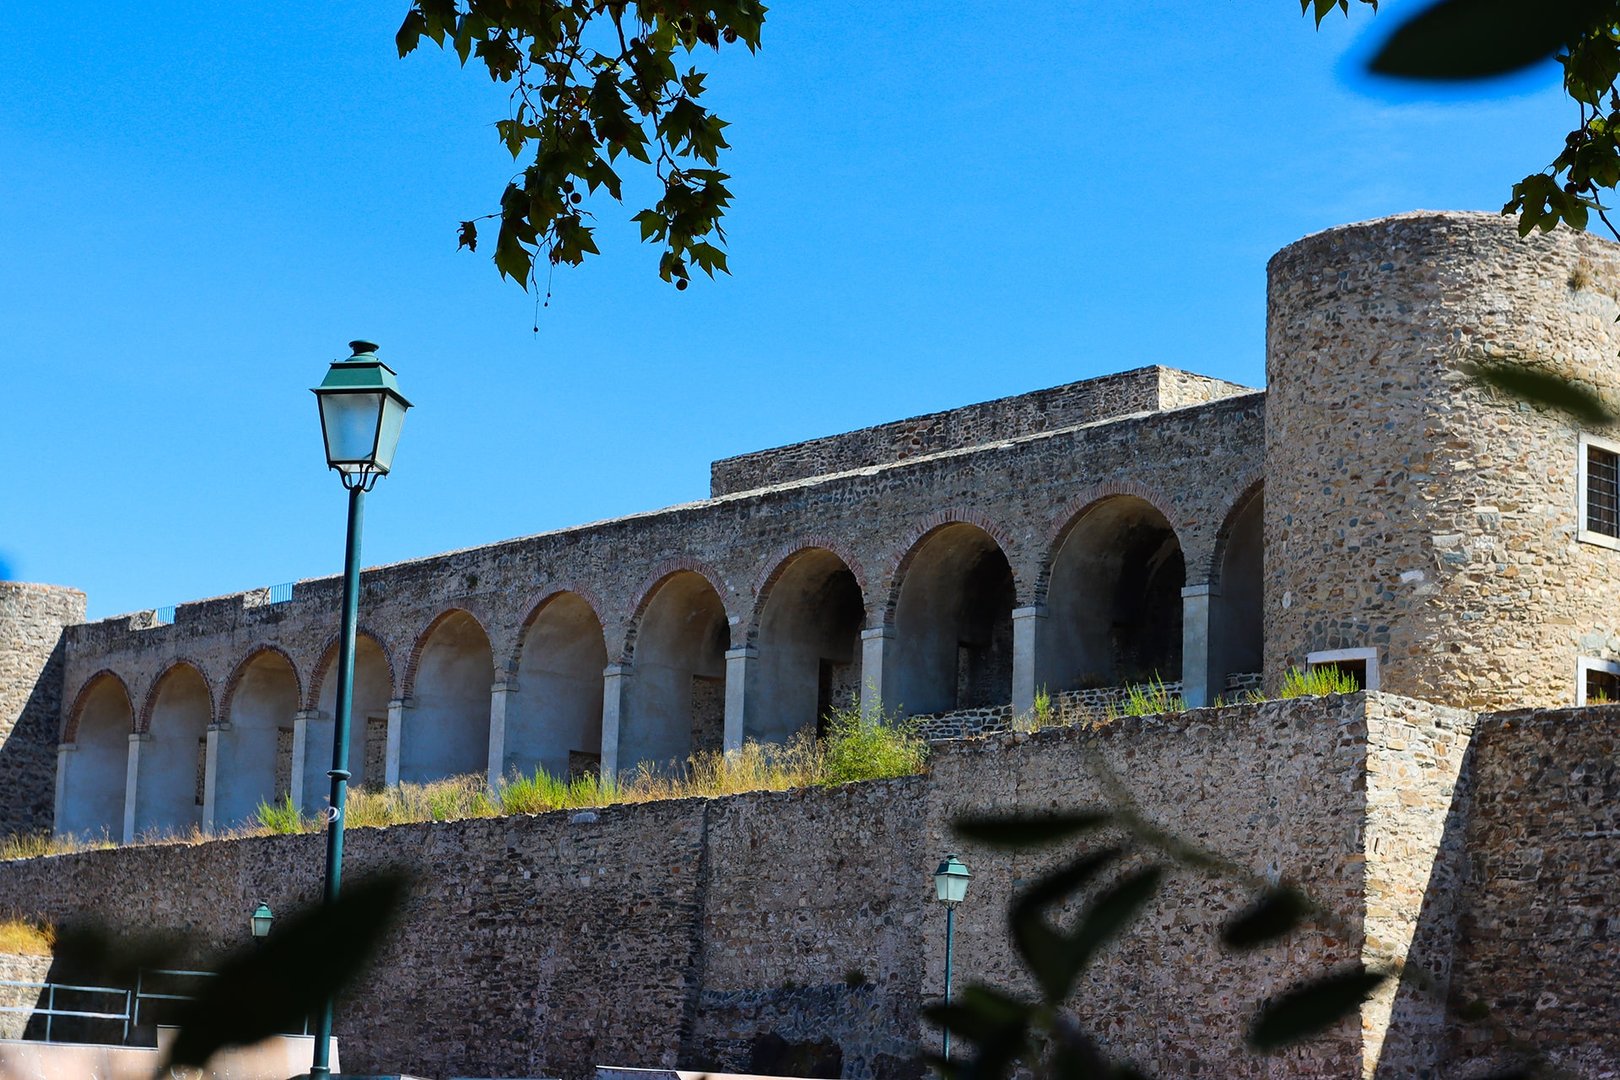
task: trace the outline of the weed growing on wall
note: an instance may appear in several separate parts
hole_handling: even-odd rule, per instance
[[[46,956],[52,955],[56,941],[56,931],[53,926],[21,918],[0,919],[0,954]]]
[[[1161,678],[1156,673],[1149,682],[1129,685],[1124,701],[1118,707],[1110,706],[1107,714],[1110,721],[1119,716],[1134,717],[1151,716],[1169,713],[1186,711],[1187,707],[1184,698],[1169,691]]]
[[[822,762],[818,784],[837,784],[865,780],[891,778],[921,773],[927,758],[928,744],[912,724],[900,717],[850,707],[831,714],[827,719],[827,735],[822,745]]]
[[[1278,697],[1284,699],[1331,694],[1354,693],[1362,689],[1355,677],[1333,665],[1324,665],[1306,669],[1292,668],[1286,674]]]

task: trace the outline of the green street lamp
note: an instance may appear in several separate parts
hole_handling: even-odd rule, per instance
[[[358,618],[360,549],[364,494],[389,472],[409,402],[400,394],[395,373],[375,357],[376,344],[358,339],[350,343],[352,356],[333,363],[321,385],[312,391],[317,396],[329,469],[336,470],[349,494],[342,611],[338,661],[330,800],[327,812],[327,852],[323,903],[334,904],[340,892],[346,803],[355,649]],[[324,1080],[330,1077],[329,1054],[333,1015],[333,1000],[328,996],[317,1016],[310,1078]]]
[[[269,934],[274,917],[272,911],[267,904],[260,902],[250,917],[250,925],[252,936],[255,940],[262,940]]]
[[[952,1002],[952,973],[954,926],[954,913],[956,905],[964,899],[971,875],[966,865],[954,854],[950,854],[940,864],[933,876],[937,900],[946,906],[945,992],[944,1001],[947,1006]],[[943,1030],[943,1058],[949,1062],[951,1055],[951,1033],[948,1024]]]

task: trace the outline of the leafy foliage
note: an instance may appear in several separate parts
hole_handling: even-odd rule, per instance
[[[822,748],[819,784],[837,784],[864,780],[900,777],[921,772],[927,760],[928,744],[911,723],[897,716],[887,716],[880,713],[864,713],[856,706],[833,713],[826,720],[827,733]]]
[[[621,156],[651,168],[663,190],[654,205],[634,215],[642,240],[661,243],[660,277],[684,290],[692,266],[711,276],[728,271],[721,222],[731,196],[719,164],[727,123],[702,105],[706,76],[691,65],[682,73],[676,60],[700,49],[740,44],[757,51],[766,9],[758,0],[413,0],[395,41],[402,58],[426,40],[454,50],[463,65],[476,58],[495,81],[512,85],[509,115],[495,124],[497,135],[514,159],[528,162],[504,189],[497,212],[459,223],[459,246],[477,250],[480,220],[500,218],[493,259],[498,271],[528,289],[541,255],[550,264],[578,265],[598,250],[584,196],[599,191],[622,201]]]
[[[1292,668],[1285,674],[1279,697],[1285,699],[1319,695],[1355,693],[1363,688],[1353,675],[1331,664],[1325,664],[1306,669]]]

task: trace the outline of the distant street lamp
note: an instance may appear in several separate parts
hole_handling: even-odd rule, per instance
[[[945,989],[944,999],[946,1006],[952,1002],[952,973],[954,926],[954,912],[956,905],[964,899],[971,875],[966,865],[954,854],[950,854],[941,863],[933,876],[937,900],[946,905]],[[948,1023],[943,1032],[943,1058],[949,1062],[951,1055],[950,1041],[951,1035]]]
[[[375,357],[376,344],[360,340],[350,342],[352,356],[332,363],[323,383],[312,391],[317,395],[328,466],[337,472],[349,494],[342,611],[339,644],[330,800],[327,812],[327,851],[323,903],[334,904],[340,892],[345,816],[355,649],[358,617],[360,553],[364,494],[389,472],[409,402],[400,394],[395,373]],[[317,1015],[310,1080],[330,1078],[329,1052],[334,1002],[328,996]]]
[[[260,902],[250,917],[250,924],[252,936],[256,941],[264,939],[270,931],[274,916],[272,911],[267,904]]]

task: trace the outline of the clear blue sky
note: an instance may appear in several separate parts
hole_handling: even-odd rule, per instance
[[[12,6],[0,31],[0,557],[15,578],[85,588],[93,618],[338,571],[344,498],[323,463],[311,387],[352,336],[372,336],[414,402],[395,468],[368,503],[367,564],[394,561],[704,497],[710,459],[1154,362],[1260,385],[1263,379],[1264,261],[1280,246],[1322,227],[1413,208],[1499,208],[1512,181],[1546,162],[1574,117],[1546,71],[1486,100],[1414,101],[1361,83],[1354,61],[1414,0],[1312,26],[1292,0],[883,5],[840,0],[776,1],[759,54],[724,57],[711,80],[711,106],[732,122],[731,277],[678,294],[655,279],[655,251],[636,243],[630,207],[599,203],[601,259],[558,276],[535,335],[533,301],[455,245],[455,222],[490,209],[513,167],[489,125],[504,112],[505,93],[432,48],[400,61],[392,41],[406,4],[101,3]]]

